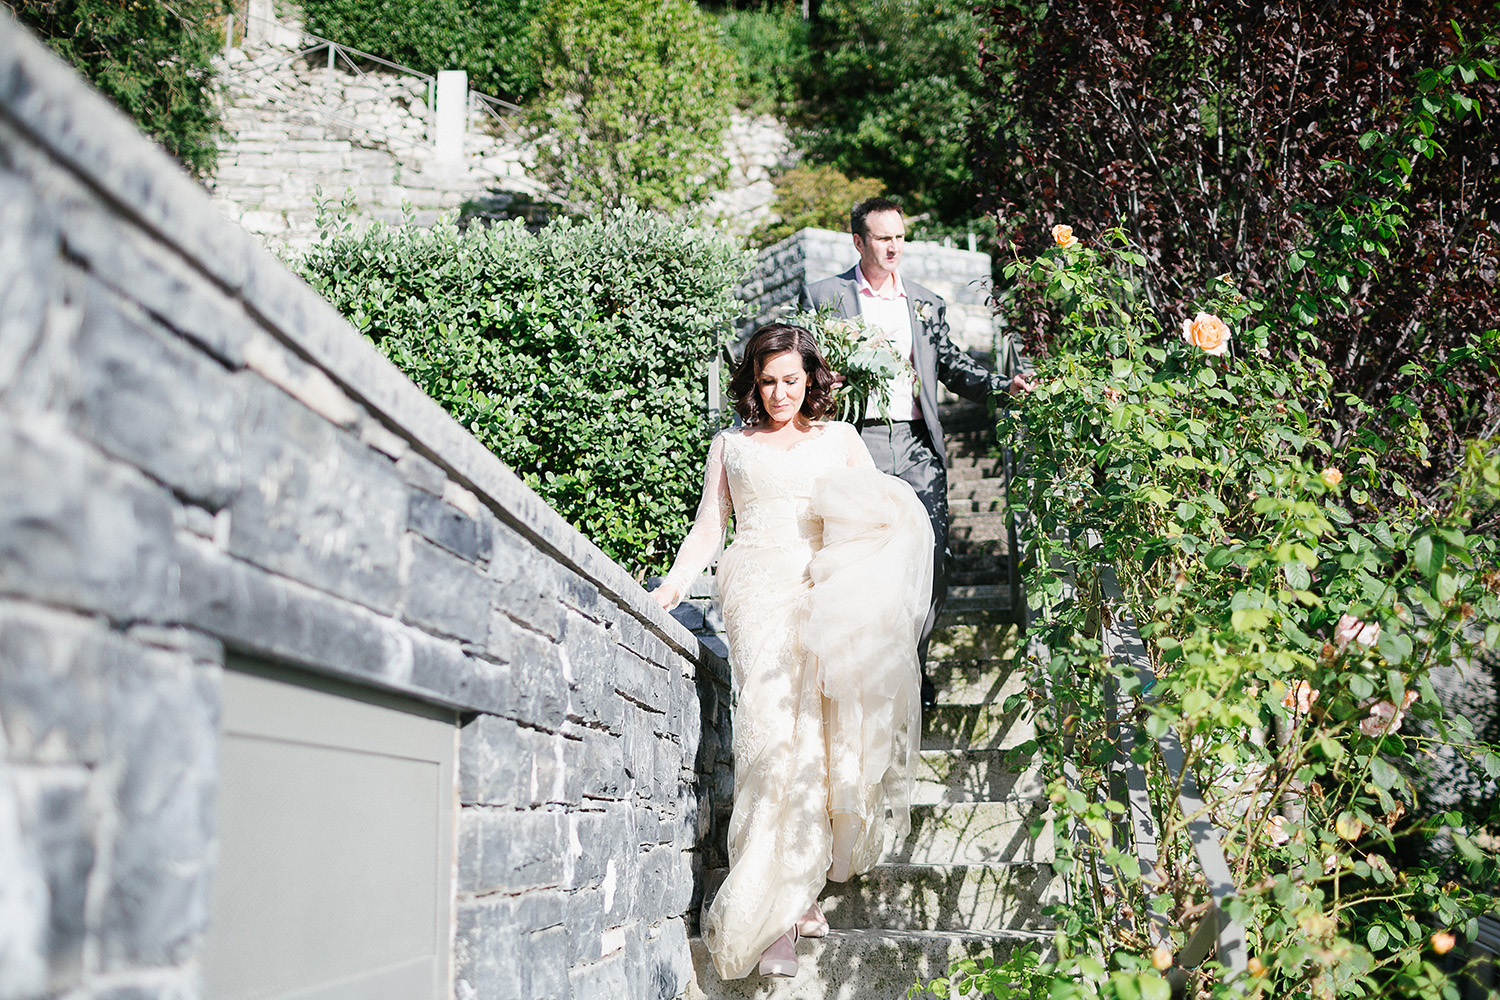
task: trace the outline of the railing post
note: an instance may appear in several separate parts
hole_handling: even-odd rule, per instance
[[[461,70],[444,70],[437,73],[436,125],[435,130],[435,155],[438,162],[458,162],[462,158],[467,119],[468,93],[466,72]]]
[[[232,11],[226,15],[225,40],[224,49],[226,60],[229,54],[234,48],[233,41],[235,16]]]
[[[337,49],[336,44],[330,41],[328,44],[328,49],[327,70],[331,71],[335,69]]]

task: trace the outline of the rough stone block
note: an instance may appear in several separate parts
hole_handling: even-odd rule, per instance
[[[503,891],[510,892],[561,885],[564,874],[564,813],[541,810],[517,810],[488,807],[467,807],[460,812],[463,841],[474,853],[465,850],[459,861],[460,891],[479,892]]]
[[[499,585],[498,606],[514,619],[553,639],[561,639],[565,612],[558,598],[559,580],[564,571],[551,559],[541,557],[533,544],[508,526],[497,522],[494,527],[493,553],[490,563],[490,574]]]
[[[403,618],[435,632],[478,643],[486,641],[490,625],[489,616],[494,585],[485,574],[470,563],[447,552],[421,538],[409,535],[405,541],[410,555],[405,561],[403,588],[405,592]]]
[[[409,498],[407,527],[472,564],[489,558],[492,544],[490,524],[486,519],[476,519],[441,500],[440,496],[414,489]]]
[[[11,761],[44,764],[96,764],[105,752],[105,677],[121,667],[126,654],[122,644],[92,624],[34,606],[7,603],[0,605],[0,718],[7,744],[7,756]]]
[[[50,302],[56,293],[49,269],[56,266],[60,242],[54,218],[38,200],[26,180],[0,167],[0,400],[5,398],[41,339]],[[14,133],[0,125],[0,146],[20,141]]]
[[[392,611],[399,597],[398,552],[405,525],[407,488],[388,461],[341,435],[327,420],[263,382],[247,394],[247,409],[241,433],[244,450],[244,487],[233,502],[229,548],[232,553],[264,567],[383,612]]]
[[[58,605],[102,612],[118,619],[148,618],[161,612],[167,593],[172,530],[171,500],[164,490],[152,486],[130,470],[111,465],[50,426],[19,427],[0,414],[0,488],[0,593],[23,595]]]
[[[521,766],[524,751],[518,725],[512,720],[482,713],[461,728],[459,746],[459,793],[462,804],[521,806],[530,800],[531,768]]]
[[[238,489],[240,480],[238,427],[241,407],[239,384],[219,363],[183,346],[181,339],[157,326],[133,305],[115,298],[115,294],[90,280],[82,292],[83,319],[75,353],[77,393],[70,408],[70,423],[79,435],[214,511],[225,505]]]
[[[602,938],[605,927],[603,895],[597,888],[581,888],[567,894],[565,925],[568,944],[567,963],[568,967],[598,961],[602,953]]]
[[[519,628],[513,635],[513,653],[510,663],[516,702],[515,715],[519,720],[550,731],[558,731],[566,716],[568,690],[557,645],[546,638]]]
[[[521,967],[525,957],[520,930],[515,926],[513,904],[503,897],[488,897],[472,901],[461,901],[457,907],[454,958],[455,996],[459,1000],[485,1000],[502,997],[523,997]]]
[[[243,345],[257,330],[239,303],[222,292],[209,277],[183,259],[179,253],[99,203],[71,179],[58,179],[51,195],[61,203],[60,223],[69,255],[83,262],[95,277],[207,351],[227,365],[237,368],[243,364]]]
[[[397,470],[408,483],[438,498],[442,496],[444,488],[448,480],[445,472],[433,462],[414,451],[408,451],[397,460]]]
[[[56,991],[77,984],[82,976],[86,929],[87,886],[96,858],[95,844],[96,826],[94,808],[89,801],[88,772],[82,768],[49,768],[14,772],[15,788],[18,795],[21,832],[35,858],[39,859],[46,890],[44,905],[46,920],[44,952],[47,961],[49,985]],[[15,876],[7,871],[7,880]]]
[[[612,693],[614,666],[609,630],[603,625],[576,612],[568,612],[566,619],[562,647],[567,656],[568,678],[571,695],[570,714],[580,719],[589,720],[597,718],[600,700],[608,692]]]
[[[555,927],[531,933],[523,945],[526,957],[522,967],[523,996],[537,1000],[571,1000],[572,996],[568,976],[569,941],[566,927]]]
[[[615,651],[615,689],[632,701],[655,712],[661,712],[665,707],[665,691],[667,680],[665,669],[645,660],[624,646],[616,646]]]
[[[630,992],[630,979],[626,969],[626,960],[616,955],[594,964],[578,966],[568,970],[574,998],[616,998],[620,1000],[633,996]]]
[[[580,760],[577,768],[581,794],[588,797],[604,799],[618,799],[625,791],[627,780],[624,764],[624,745],[621,736],[605,731],[589,729],[581,732]]]
[[[100,959],[105,970],[127,969],[143,965],[175,965],[195,954],[208,923],[218,767],[218,679],[194,668],[188,656],[155,653],[146,657],[141,669],[121,672],[110,677],[110,749],[115,760],[105,771],[118,779],[111,793],[119,811],[100,932]]]

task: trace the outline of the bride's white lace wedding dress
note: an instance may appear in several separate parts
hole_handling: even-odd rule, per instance
[[[930,599],[932,534],[926,512],[909,485],[876,469],[856,430],[847,423],[827,422],[790,449],[780,449],[741,429],[723,431],[712,441],[698,517],[666,580],[680,595],[716,554],[731,512],[736,523],[733,542],[720,558],[717,576],[737,694],[734,716],[735,793],[729,835],[730,872],[702,916],[703,936],[722,979],[748,975],[762,952],[809,908],[828,878],[841,879],[873,868],[883,847],[888,806],[900,837],[909,830],[910,787],[920,740],[919,672],[915,641]]]

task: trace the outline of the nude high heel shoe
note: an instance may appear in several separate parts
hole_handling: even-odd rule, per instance
[[[795,941],[797,933],[795,927],[771,944],[763,953],[759,963],[759,972],[761,976],[790,978],[797,974],[798,963],[795,951]]]
[[[815,901],[797,921],[795,927],[798,937],[805,938],[822,938],[827,936],[829,932],[829,925],[825,916]]]

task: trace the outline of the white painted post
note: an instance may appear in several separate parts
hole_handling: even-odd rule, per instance
[[[224,50],[226,61],[234,46],[233,41],[235,16],[233,12],[229,12],[226,17],[225,38]]]
[[[276,22],[273,0],[248,0],[245,29],[246,43],[272,40],[275,34]]]
[[[467,120],[468,92],[466,71],[439,71],[437,78],[435,145],[436,159],[441,162],[458,162],[462,157]]]

